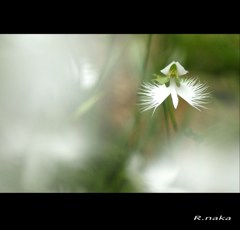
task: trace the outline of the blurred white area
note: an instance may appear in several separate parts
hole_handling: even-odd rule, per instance
[[[143,191],[148,192],[164,192],[168,193],[175,192],[179,193],[180,192],[200,193],[205,192],[239,192],[239,149],[237,141],[231,146],[220,146],[218,147],[213,144],[208,143],[196,144],[197,143],[186,144],[185,138],[175,141],[175,146],[165,150],[161,156],[156,156],[152,159],[147,159],[141,154],[134,154],[129,163],[128,168],[129,175],[132,180],[142,184]]]
[[[29,142],[28,147],[26,150],[27,158],[26,156],[25,168],[23,172],[22,183],[25,189],[32,190],[41,191],[42,186],[46,183],[46,187],[47,185],[48,179],[52,179],[50,174],[54,173],[55,167],[55,163],[64,162],[62,163],[67,164],[74,165],[74,161],[78,161],[79,164],[83,164],[85,159],[86,146],[87,142],[85,137],[79,135],[72,130],[65,130],[59,134],[59,132],[53,133],[40,133],[34,136],[34,138],[29,138]]]
[[[76,108],[85,101],[88,92],[97,82],[102,64],[105,60],[105,54],[109,45],[109,35],[35,35],[0,35],[0,105],[1,109],[0,124],[0,191],[41,191],[51,178],[51,173],[54,169],[54,163],[61,161],[81,164],[89,146],[89,140],[85,126],[71,120]]]
[[[239,192],[239,147],[237,141],[231,145],[226,145],[224,146],[220,144],[217,146],[213,144],[203,142],[199,145],[189,145],[184,148],[182,146],[174,152],[176,161],[177,161],[181,169],[176,182],[178,185],[182,185],[184,188],[190,192]]]
[[[69,70],[69,74],[72,74],[74,78],[79,84],[81,86],[86,89],[92,88],[97,82],[98,78],[98,74],[94,69],[91,64],[91,63],[86,60],[83,59],[80,63],[80,60],[79,62],[72,58],[70,61]],[[81,76],[80,78],[78,77]]]
[[[137,153],[132,156],[129,162],[128,168],[128,172],[131,179],[138,182],[142,188],[144,192],[158,193],[165,192],[169,193],[172,192],[188,192],[180,187],[173,185],[179,172],[179,165],[175,162],[165,156],[166,157],[156,157],[146,162],[144,158],[138,153]]]

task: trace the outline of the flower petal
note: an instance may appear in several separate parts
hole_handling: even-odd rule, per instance
[[[180,76],[184,75],[188,73],[188,71],[186,71],[182,65],[178,62],[175,63],[177,67],[178,75]]]
[[[142,86],[142,88],[138,94],[142,95],[140,99],[140,101],[139,105],[143,106],[142,107],[142,112],[150,109],[154,108],[154,109],[153,113],[157,107],[170,95],[170,88],[165,86],[166,85],[159,85],[148,83],[143,83]]]
[[[169,88],[170,89],[172,101],[175,109],[176,109],[178,105],[178,100],[179,102],[178,98],[176,89],[177,87],[177,86],[173,78],[172,80],[171,78]]]
[[[192,106],[197,109],[200,110],[200,108],[207,108],[203,105],[208,103],[209,93],[206,92],[206,91],[208,87],[206,84],[198,82],[198,80],[196,79],[183,79],[185,80],[181,80],[180,85],[181,86],[176,88],[177,94]]]
[[[178,75],[179,76],[180,76],[184,75],[188,73],[188,71],[184,69],[184,67],[178,62],[172,61],[174,62],[172,62],[163,69],[159,72],[161,72],[166,75],[168,75],[169,72],[172,65],[175,64],[176,64]]]
[[[166,75],[168,75],[170,68],[173,64],[176,64],[176,62],[174,61],[172,62],[163,69],[159,71]]]

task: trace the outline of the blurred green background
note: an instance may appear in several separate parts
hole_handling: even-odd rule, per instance
[[[238,34],[171,34],[81,35],[11,35],[1,34],[0,40],[0,192],[239,192],[239,61],[240,40]],[[172,61],[179,61],[189,73],[186,77],[197,77],[200,81],[208,83],[212,98],[207,109],[200,112],[180,99],[178,108],[174,111],[179,128],[177,132],[171,127],[169,136],[166,131],[162,105],[158,108],[152,117],[152,111],[139,113],[137,93],[142,82],[151,80],[154,73],[157,73]]]

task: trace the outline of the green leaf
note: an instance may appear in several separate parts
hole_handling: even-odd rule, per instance
[[[155,82],[159,83],[160,84],[164,84],[168,82],[169,82],[170,78],[167,76],[162,76],[154,74],[154,75],[156,78],[152,80]]]
[[[73,116],[75,119],[78,118],[87,112],[101,99],[103,95],[102,93],[98,93],[87,100],[78,107],[73,115]]]

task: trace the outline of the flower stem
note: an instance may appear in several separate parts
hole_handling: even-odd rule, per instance
[[[178,129],[177,123],[175,117],[173,109],[173,106],[171,105],[169,100],[171,99],[169,98],[167,98],[168,109],[170,117],[174,130],[177,131]]]
[[[145,80],[146,80],[147,76],[146,75],[147,66],[149,58],[151,48],[152,36],[153,38],[152,34],[149,34],[148,37],[146,47],[146,55],[143,63],[142,70],[142,79]]]
[[[104,78],[105,78],[108,67],[109,69],[109,64],[111,60],[113,53],[115,42],[115,35],[111,35],[111,37],[109,39],[109,44],[106,57],[105,62],[101,69],[98,77],[98,81],[95,87],[95,89],[98,89],[99,87],[102,83]]]
[[[165,124],[167,135],[168,140],[170,135],[169,129],[169,126],[168,113],[167,103],[164,101],[163,103],[163,107],[165,122]]]
[[[140,135],[140,127],[141,119],[137,106],[135,107],[134,116],[134,122],[133,127],[129,135],[128,142],[128,147],[133,146],[135,145],[136,149],[139,145],[141,133]],[[149,34],[147,38],[146,45],[146,52],[142,65],[141,74],[140,72],[141,80],[143,81],[147,79],[146,74],[147,66],[149,59],[151,47],[152,39],[152,34]]]

